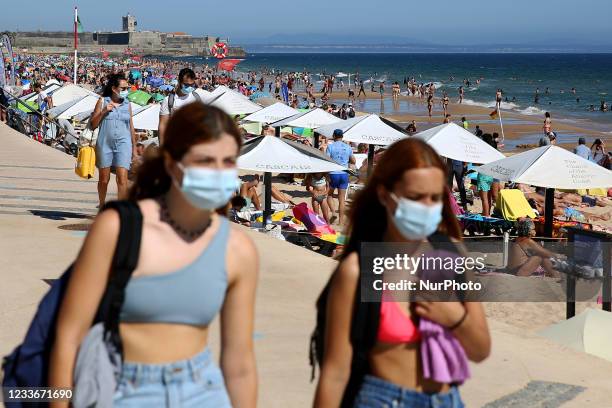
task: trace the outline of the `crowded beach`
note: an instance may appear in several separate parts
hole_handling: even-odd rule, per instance
[[[256,406],[257,384],[253,338],[255,292],[258,270],[255,232],[338,260],[337,269],[317,304],[317,324],[310,348],[312,366],[320,369],[313,403],[314,407],[369,406],[369,397],[393,405],[400,394],[406,406],[463,407],[458,387],[471,377],[468,362],[484,362],[491,354],[491,339],[485,316],[499,317],[508,312],[497,304],[485,307],[484,302],[503,301],[513,287],[509,302],[566,301],[556,290],[569,282],[610,282],[603,264],[575,267],[566,251],[573,239],[585,236],[606,243],[612,230],[612,179],[605,135],[557,121],[548,111],[537,124],[506,124],[502,121],[521,115],[503,110],[504,92],[498,89],[495,110],[463,104],[463,90],[454,99],[431,83],[419,83],[407,75],[404,85],[356,77],[350,86],[337,73],[316,81],[310,72],[242,72],[213,66],[133,56],[105,60],[82,56],[74,82],[70,58],[48,55],[19,55],[14,64],[15,75],[0,90],[1,120],[27,138],[75,157],[75,177],[97,180],[97,213],[73,271],[81,286],[71,283],[58,318],[58,334],[49,365],[49,384],[56,387],[71,385],[78,346],[96,313],[97,303],[87,299],[101,298],[115,249],[126,245],[124,222],[143,235],[138,268],[125,291],[127,296],[121,312],[121,338],[125,360],[113,403],[144,402],[143,389],[149,387],[152,398],[166,398],[166,378],[194,387],[189,406]],[[368,242],[456,246],[472,254],[487,251],[483,243],[491,244],[491,261],[468,277],[488,287],[486,295],[466,293],[447,302],[411,301],[383,298],[361,303],[354,289],[359,283],[361,245]],[[423,114],[379,114],[359,110],[359,98],[415,102],[426,107]],[[209,348],[202,350],[212,319],[221,313],[223,355],[220,368],[213,363]],[[600,291],[578,300],[594,307],[610,308],[609,292]],[[355,322],[372,322],[370,304],[376,305],[376,325],[354,333]],[[559,133],[579,130],[583,135],[571,143],[559,143]],[[203,376],[209,385],[203,393],[200,380],[176,374],[183,371]],[[520,144],[521,134],[539,132],[536,143]],[[457,363],[427,360],[428,353]],[[128,218],[125,212],[137,211],[141,216]],[[159,299],[154,311],[149,299]],[[132,378],[145,386],[133,387]],[[542,321],[556,323],[548,315]]]

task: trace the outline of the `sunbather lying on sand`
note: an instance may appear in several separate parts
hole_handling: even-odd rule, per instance
[[[601,214],[593,213],[582,209],[578,210],[570,206],[573,204],[569,204],[564,201],[559,201],[555,200],[553,214],[554,217],[565,218],[572,218],[578,221],[584,221],[588,222],[599,221],[608,221],[612,218],[611,210]],[[526,193],[525,195],[531,205],[540,215],[544,215],[545,207],[545,201],[544,197],[536,193]],[[582,216],[583,220],[580,219]]]

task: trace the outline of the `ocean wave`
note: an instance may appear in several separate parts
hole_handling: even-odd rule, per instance
[[[520,113],[526,115],[544,115],[545,111],[539,108],[531,106],[528,106],[527,108],[520,110],[517,111]]]
[[[464,99],[463,102],[464,104],[474,106],[478,106],[488,108],[494,108],[496,107],[496,103],[495,101],[485,102],[477,102],[470,99]],[[514,103],[510,102],[502,102],[501,104],[501,108],[506,110],[515,109],[519,108],[520,106]]]

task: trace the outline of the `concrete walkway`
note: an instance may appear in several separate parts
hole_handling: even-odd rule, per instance
[[[20,342],[38,303],[49,286],[44,280],[57,278],[76,256],[85,233],[77,230],[96,212],[97,197],[95,180],[86,181],[78,178],[73,170],[75,160],[70,156],[35,142],[0,123],[0,259],[4,265],[0,268],[0,355],[5,355]],[[314,387],[309,381],[308,344],[315,317],[314,302],[335,264],[333,260],[254,232],[249,232],[255,241],[261,257],[261,277],[258,290],[255,334],[260,385],[259,407],[306,407],[311,404]],[[473,366],[473,377],[461,390],[468,407],[491,407],[514,406],[523,408],[536,407],[612,407],[612,363],[561,347],[533,334],[498,321],[490,321],[494,343],[492,356],[484,364]],[[211,340],[214,350],[218,344],[218,328],[215,322]]]

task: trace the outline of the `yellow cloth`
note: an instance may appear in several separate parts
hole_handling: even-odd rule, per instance
[[[286,215],[285,211],[279,211],[272,214],[271,219],[272,222],[281,221]],[[256,219],[256,222],[263,222],[263,216],[261,216]]]
[[[589,196],[597,196],[606,197],[607,195],[607,190],[603,188],[593,188],[589,189],[581,189],[575,190],[576,193],[582,196],[588,195]]]
[[[529,204],[522,191],[515,189],[502,189],[499,193],[495,206],[498,211],[499,211],[505,220],[512,221],[516,221],[518,218],[523,217],[535,218],[535,213]]]
[[[80,177],[88,179],[93,177],[94,175],[96,159],[95,150],[92,146],[87,146],[81,148],[78,153],[77,160],[75,167],[75,173]]]

